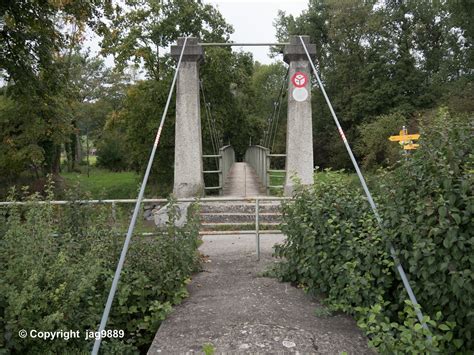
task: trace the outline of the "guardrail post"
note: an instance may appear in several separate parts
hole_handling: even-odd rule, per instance
[[[259,152],[260,159],[259,160],[259,167],[261,171],[262,183],[266,189],[267,176],[266,161],[266,154],[267,150],[265,149],[260,149]]]
[[[115,228],[116,226],[116,220],[117,222],[116,213],[116,204],[114,200],[111,204],[112,216],[113,227]]]
[[[270,189],[271,181],[271,177],[269,172],[270,168],[270,158],[271,160],[270,156],[269,151],[266,151],[265,161],[265,165],[266,175],[265,174],[266,182],[266,190],[268,197],[270,194]]]
[[[255,234],[256,232],[256,245],[257,261],[260,261],[260,243],[259,224],[259,201],[258,196],[255,201],[255,211],[256,215],[255,219],[256,229]]]
[[[223,174],[223,163],[222,158],[223,160],[222,154],[222,150],[218,158],[218,166],[219,174],[218,172],[219,180],[219,184],[220,188],[219,191],[219,195],[223,195],[223,181],[224,183]]]

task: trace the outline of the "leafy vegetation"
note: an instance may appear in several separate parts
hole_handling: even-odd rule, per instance
[[[202,351],[203,351],[205,355],[211,355],[215,354],[215,349],[213,344],[209,343],[205,343],[202,347]]]
[[[310,0],[307,9],[298,18],[280,13],[276,23],[277,37],[282,43],[290,35],[307,34],[316,46],[316,64],[326,90],[340,119],[348,140],[362,146],[368,141],[368,147],[359,151],[359,156],[371,169],[386,164],[386,159],[391,156],[391,149],[385,150],[387,135],[397,134],[401,127],[394,127],[394,121],[400,122],[400,114],[411,128],[416,129],[418,113],[442,105],[448,105],[452,111],[473,113],[473,57],[472,52],[473,26],[466,18],[474,17],[474,8],[469,1],[366,1]],[[315,164],[323,168],[352,168],[321,91],[316,86],[312,92],[313,108],[313,128]],[[382,115],[390,115],[392,119],[386,130],[368,131],[364,128],[376,128],[366,125],[382,120]],[[395,130],[388,133],[389,127]]]
[[[384,353],[431,352],[451,352],[473,350],[474,314],[471,310],[474,297],[474,260],[471,254],[473,231],[473,201],[474,181],[472,172],[474,162],[472,132],[472,116],[452,116],[445,110],[440,110],[438,114],[425,120],[422,129],[423,140],[418,151],[396,169],[378,178],[379,187],[377,201],[385,221],[386,237],[380,231],[360,188],[348,183],[340,173],[325,173],[332,178],[318,179],[312,189],[299,188],[295,201],[285,205],[283,231],[288,237],[287,241],[275,249],[275,255],[284,259],[277,270],[282,280],[304,285],[311,292],[323,294],[330,308],[356,315],[360,325],[370,337],[372,345]],[[388,239],[392,242],[409,276],[411,284],[429,324],[429,331],[422,328],[414,316],[413,306],[405,307],[406,293],[395,269],[387,247]],[[431,343],[426,336],[432,336]]]
[[[81,190],[90,194],[90,198],[95,199],[106,198],[113,199],[136,198],[139,184],[138,181],[138,175],[133,172],[112,172],[108,170],[97,168],[92,168],[89,175],[82,173],[74,172],[61,174],[67,189],[75,188],[79,186]]]
[[[51,204],[38,204],[38,194],[24,198],[27,204],[23,206],[13,206],[2,213],[1,217],[5,222],[6,229],[0,231],[0,346],[8,351],[19,353],[75,353],[88,352],[92,347],[92,340],[85,341],[85,331],[97,329],[123,242],[123,237],[117,236],[109,218],[109,211],[107,207],[73,204],[65,206],[59,211]],[[186,227],[175,228],[176,210],[170,207],[170,221],[157,237],[133,237],[108,324],[109,329],[124,330],[124,337],[113,341],[103,340],[103,353],[129,353],[147,350],[160,323],[177,303],[187,296],[185,286],[198,264],[198,215],[191,211]],[[18,333],[20,329],[55,330],[80,330],[81,339],[60,340],[51,342],[30,338],[20,339]],[[52,188],[48,188],[47,200],[53,200]]]
[[[213,6],[199,2],[147,0],[127,3],[91,1],[84,3],[53,1],[42,3],[23,1],[8,2],[0,8],[3,26],[0,32],[2,53],[1,66],[4,85],[0,93],[0,178],[2,187],[20,183],[40,186],[48,173],[61,174],[60,155],[67,156],[66,172],[77,171],[80,161],[93,149],[98,149],[100,166],[115,171],[127,170],[142,173],[155,135],[176,62],[162,50],[181,36],[190,35],[211,42],[227,41],[233,29]],[[280,13],[275,23],[278,40],[286,41],[291,34],[308,34],[317,48],[317,67],[349,140],[355,143],[357,156],[370,169],[391,165],[398,159],[397,146],[387,141],[387,136],[398,132],[403,121],[413,133],[419,129],[418,114],[442,104],[457,112],[473,112],[472,62],[472,6],[466,1],[445,2],[415,1],[361,1],[310,0],[306,11],[296,18]],[[199,67],[208,106],[202,101],[202,132],[204,154],[214,154],[205,107],[211,108],[213,124],[221,144],[232,143],[239,161],[250,142],[263,144],[263,138],[272,130],[271,151],[281,153],[285,151],[286,105],[285,90],[280,94],[286,69],[283,63],[261,65],[247,52],[234,52],[229,48],[206,48],[206,61]],[[315,86],[312,93],[315,166],[352,169],[320,90]],[[163,194],[170,192],[173,171],[174,127],[174,108],[172,103],[157,155],[151,180]],[[114,56],[114,68],[107,67],[102,58],[96,58],[84,49],[87,30],[95,32],[101,39],[102,54]],[[280,112],[279,123],[272,129],[269,124],[275,111]],[[216,170],[211,159],[205,162],[207,170]],[[88,137],[87,143],[81,145],[81,137]]]
[[[285,42],[291,34],[308,34],[317,49],[316,66],[348,138],[366,169],[370,169],[389,240],[395,245],[411,279],[430,326],[429,335],[415,319],[386,250],[386,239],[381,235],[356,184],[349,159],[318,86],[312,92],[315,166],[348,170],[344,173],[316,173],[315,186],[311,191],[298,190],[296,202],[286,207],[288,241],[275,252],[287,261],[279,269],[281,278],[305,285],[310,291],[324,293],[331,308],[355,314],[374,345],[382,352],[448,352],[473,350],[472,190],[473,162],[472,150],[473,76],[474,58],[472,49],[474,8],[470,1],[367,1],[309,0],[307,9],[297,18],[280,13],[275,22],[278,41]],[[147,161],[174,72],[175,61],[162,50],[182,36],[195,36],[210,42],[228,41],[233,29],[214,6],[198,1],[39,1],[17,0],[0,4],[0,196],[4,199],[9,186],[26,184],[41,192],[50,173],[66,189],[78,183],[94,197],[133,197]],[[76,206],[60,213],[50,205],[28,206],[10,208],[0,226],[0,324],[5,348],[14,351],[60,352],[89,349],[83,342],[55,343],[51,349],[40,348],[45,344],[16,341],[16,326],[95,328],[122,239],[115,236],[105,207]],[[201,106],[203,154],[213,154],[209,118],[222,144],[233,144],[239,161],[250,142],[262,144],[276,110],[281,116],[271,144],[273,153],[285,151],[285,64],[261,65],[247,52],[234,52],[229,48],[206,48],[206,60],[200,68],[203,90]],[[170,229],[156,238],[138,239],[133,244],[111,324],[128,330],[126,341],[106,344],[112,353],[142,349],[155,326],[184,294],[183,285],[195,262],[195,226],[192,222],[185,230]],[[173,176],[175,103],[171,104],[146,193],[164,196],[171,191]],[[420,150],[402,160],[399,146],[386,140],[405,124],[411,133],[421,130]],[[85,37],[91,31],[100,37],[103,55],[114,56],[113,69],[85,49]],[[87,175],[79,174],[84,157],[97,148],[97,166]],[[181,238],[189,244],[181,251],[174,243]],[[273,174],[270,183],[281,184],[282,175]],[[216,170],[213,159],[207,160],[205,170]],[[431,112],[441,105],[449,108],[435,115]],[[216,186],[216,176],[209,176],[206,182]],[[275,169],[282,169],[285,163],[278,160]],[[32,204],[40,197],[35,195],[27,198]],[[213,113],[208,119],[206,107]],[[425,342],[431,333],[433,342]]]

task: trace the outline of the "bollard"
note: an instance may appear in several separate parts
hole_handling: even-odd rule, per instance
[[[255,221],[256,225],[256,245],[257,261],[261,260],[260,259],[260,243],[259,224],[259,200],[260,199],[256,198],[255,205],[255,209],[256,217]]]

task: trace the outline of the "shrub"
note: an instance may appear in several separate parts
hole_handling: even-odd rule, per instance
[[[326,172],[326,179],[315,178],[320,182],[309,190],[298,187],[294,202],[284,205],[282,231],[288,236],[283,245],[276,247],[275,254],[287,262],[280,264],[280,275],[286,281],[303,284],[313,292],[324,294],[328,303],[335,309],[350,312],[356,306],[373,304],[386,288],[390,288],[393,281],[391,270],[393,263],[385,247],[372,214],[366,205],[366,201],[358,188],[347,189],[347,179],[342,173]]]
[[[473,349],[474,307],[474,278],[472,249],[473,231],[473,144],[472,135],[473,121],[464,117],[452,117],[442,109],[433,121],[423,127],[419,150],[398,168],[378,178],[385,183],[379,189],[378,205],[385,222],[386,234],[396,248],[430,326],[429,330],[424,330],[414,317],[413,308],[407,308],[405,302],[407,295],[387,251],[386,240],[382,238],[362,191],[347,184],[340,173],[328,173],[329,178],[321,179],[310,189],[298,188],[294,202],[285,205],[283,230],[287,236],[286,242],[275,249],[275,254],[284,259],[277,268],[277,275],[283,280],[304,285],[309,291],[325,295],[327,304],[334,310],[341,310],[355,315],[359,323],[379,351],[386,353],[467,351]]]
[[[85,341],[85,330],[97,330],[123,242],[123,237],[118,237],[109,220],[109,211],[107,207],[75,204],[68,205],[60,213],[50,204],[37,204],[39,197],[35,195],[29,198],[26,206],[12,206],[8,211],[6,232],[0,239],[0,347],[14,353],[77,353],[91,351],[92,341]],[[198,227],[197,214],[191,213],[189,223],[181,229],[174,227],[174,213],[171,207],[170,222],[166,230],[155,237],[133,237],[106,329],[122,329],[125,333],[125,338],[111,341],[103,340],[103,352],[108,353],[128,353],[147,350],[160,323],[170,311],[186,294],[185,284],[197,266]],[[18,333],[20,329],[49,331],[64,330],[81,330],[81,339],[46,341],[30,338],[20,339]],[[48,199],[54,198],[49,190]]]
[[[125,144],[123,135],[116,131],[107,131],[101,141],[98,145],[96,165],[113,171],[122,171],[127,169],[128,167],[127,159],[128,155]]]
[[[424,125],[420,141],[420,149],[399,168],[385,178],[383,211],[387,229],[399,254],[400,260],[407,270],[420,303],[426,312],[433,315],[440,310],[447,320],[457,324],[454,334],[465,342],[465,349],[474,349],[474,258],[473,254],[474,236],[473,216],[474,212],[474,154],[474,141],[473,137],[474,121],[472,117],[460,116],[453,117],[443,108],[429,123]],[[404,297],[403,292],[397,292],[398,302]]]
[[[401,146],[395,142],[388,141],[389,136],[398,134],[398,133],[406,123],[406,119],[398,113],[387,115],[383,115],[376,118],[373,122],[361,125],[358,129],[360,137],[355,147],[357,152],[363,156],[362,162],[364,167],[369,169],[373,169],[377,167],[384,166],[384,167],[395,164],[401,157]]]

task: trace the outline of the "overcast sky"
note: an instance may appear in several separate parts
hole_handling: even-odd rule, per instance
[[[257,0],[206,0],[205,2],[209,3],[217,7],[228,23],[234,26],[234,34],[231,35],[231,40],[235,42],[276,42],[275,33],[275,29],[273,23],[277,16],[278,10],[282,10],[297,17],[307,6],[308,0],[289,0],[285,1]],[[268,56],[269,50],[267,47],[246,47],[245,50],[253,53],[254,59],[265,64],[269,64],[273,60]]]

